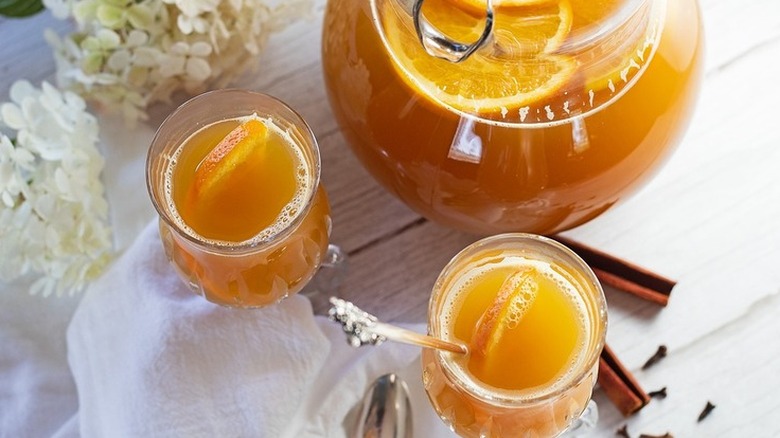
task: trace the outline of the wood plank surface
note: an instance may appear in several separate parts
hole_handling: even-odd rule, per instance
[[[611,312],[608,342],[648,391],[667,385],[670,397],[654,401],[635,417],[625,420],[597,390],[601,417],[595,437],[612,436],[618,427],[627,423],[632,434],[672,432],[676,437],[780,437],[780,400],[773,393],[780,388],[780,317],[780,190],[780,130],[777,126],[780,109],[780,3],[776,0],[701,0],[707,40],[706,76],[698,108],[686,139],[655,179],[635,196],[595,220],[565,234],[679,280],[668,307],[663,310],[616,291],[606,290]],[[242,78],[236,86],[264,91],[283,99],[305,117],[318,137],[323,157],[323,180],[332,202],[334,226],[333,241],[350,253],[349,267],[339,293],[388,321],[424,322],[428,293],[438,273],[451,256],[478,237],[447,229],[421,218],[377,185],[353,157],[328,107],[322,76],[319,48],[323,0],[319,0],[315,16],[273,37],[258,63],[257,71]],[[35,82],[52,77],[54,65],[40,31],[49,26],[62,33],[69,26],[44,14],[28,20],[0,20],[0,101],[6,101],[8,86],[19,77]],[[122,178],[130,189],[108,193],[111,200],[135,196],[113,212],[123,236],[118,245],[125,246],[153,214],[147,203],[138,164],[127,168],[123,163],[137,163],[158,123],[171,108],[159,107],[144,132],[134,139],[104,138],[110,178]],[[669,345],[669,358],[645,372],[639,369],[660,343]],[[719,407],[701,424],[695,420],[708,399]],[[144,218],[130,223],[122,222],[123,208]],[[118,151],[111,146],[134,141],[134,145]]]

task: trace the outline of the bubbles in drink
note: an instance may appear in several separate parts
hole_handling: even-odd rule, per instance
[[[441,284],[447,288],[442,303],[438,331],[443,338],[468,343],[474,339],[463,338],[463,328],[456,326],[464,321],[475,321],[468,324],[482,324],[488,311],[470,308],[481,302],[489,308],[491,304],[484,304],[485,300],[493,302],[499,297],[475,298],[472,294],[491,294],[498,294],[497,289],[507,287],[513,291],[498,324],[503,325],[503,330],[490,332],[510,337],[512,343],[515,335],[506,335],[509,330],[527,330],[529,326],[523,326],[524,319],[537,305],[535,319],[540,319],[539,308],[545,300],[549,301],[549,291],[554,290],[570,311],[572,328],[577,334],[571,349],[572,353],[561,362],[561,370],[544,384],[516,389],[508,389],[487,383],[474,373],[474,358],[453,359],[453,372],[466,381],[490,394],[515,398],[530,398],[554,391],[569,382],[574,374],[582,370],[584,363],[591,330],[586,306],[582,293],[572,279],[566,276],[555,263],[544,260],[530,259],[518,252],[506,251],[499,255],[477,258],[459,267],[449,280]],[[505,352],[489,352],[480,361],[506,361]],[[558,314],[541,315],[551,320],[554,325],[562,324],[563,320],[557,320]],[[529,270],[533,271],[533,279],[514,274]],[[537,348],[549,340],[539,338],[536,343],[532,342]],[[486,356],[497,355],[494,360]],[[485,365],[490,369],[496,368],[492,365]],[[534,330],[543,328],[537,324]],[[548,295],[541,296],[542,290]],[[507,281],[512,284],[504,285]]]
[[[189,135],[171,155],[164,170],[164,198],[171,217],[184,232],[199,240],[209,244],[218,244],[222,246],[235,246],[252,245],[269,240],[289,227],[305,209],[307,204],[312,196],[316,177],[313,173],[302,146],[287,132],[279,126],[270,118],[261,117],[256,114],[214,122]],[[266,144],[277,148],[281,143],[291,154],[294,165],[295,192],[290,200],[281,210],[275,220],[249,239],[238,242],[210,239],[195,231],[182,217],[174,201],[174,193],[177,189],[174,185],[177,164],[182,162],[182,152],[188,149],[190,141],[201,133],[211,129],[216,125],[234,121],[236,125],[240,125],[252,119],[258,120],[264,124],[268,130],[268,140]],[[247,198],[244,202],[262,202],[262,200]],[[273,136],[279,140],[274,143]]]

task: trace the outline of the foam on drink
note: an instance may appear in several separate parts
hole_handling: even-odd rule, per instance
[[[591,330],[585,303],[573,280],[558,265],[543,260],[529,259],[519,254],[506,251],[498,255],[473,261],[463,267],[449,289],[443,302],[440,333],[443,338],[470,344],[473,338],[456,329],[456,325],[464,313],[483,313],[485,309],[469,308],[463,306],[479,307],[478,301],[472,294],[489,293],[479,288],[491,276],[500,275],[504,278],[512,273],[531,268],[542,280],[538,283],[519,283],[519,291],[508,304],[509,308],[504,321],[507,330],[519,330],[521,324],[539,298],[540,288],[545,288],[544,293],[550,293],[551,286],[564,297],[573,313],[573,325],[578,333],[576,342],[568,359],[553,378],[533,386],[509,389],[488,383],[477,375],[481,372],[475,366],[477,352],[471,351],[467,357],[454,359],[451,364],[451,371],[464,381],[479,389],[486,395],[518,399],[534,398],[560,389],[580,370],[586,358],[587,344]],[[493,382],[503,382],[506,378],[501,373],[520,372],[530,372],[532,364],[516,363],[516,370],[505,366],[491,366],[499,375],[490,376]],[[549,324],[557,324],[556,318],[563,318],[567,315],[543,315]],[[551,348],[560,348],[555,343],[556,339],[552,337],[548,340]],[[516,337],[510,334],[499,342],[510,342]],[[481,323],[486,316],[482,315],[477,324]],[[474,319],[473,315],[465,317]]]
[[[282,232],[303,213],[313,190],[313,178],[311,168],[302,149],[289,132],[281,128],[271,119],[252,115],[214,122],[193,133],[177,148],[165,170],[164,188],[165,198],[174,220],[185,232],[205,242],[213,244],[218,243],[224,246],[251,245],[266,241]],[[188,188],[180,186],[193,183],[177,173],[183,172],[193,173],[204,158],[217,144],[212,141],[203,142],[203,137],[208,135],[208,131],[219,129],[224,132],[226,126],[232,128],[252,119],[262,122],[268,130],[268,147],[283,147],[290,153],[294,164],[295,190],[290,200],[283,206],[274,220],[247,240],[231,241],[206,237],[191,226],[184,218],[179,205],[181,198],[177,193]],[[244,202],[262,202],[265,200],[253,198],[248,192]],[[199,149],[195,154],[202,157],[196,158],[191,156],[193,147]],[[182,164],[185,169],[181,169]]]

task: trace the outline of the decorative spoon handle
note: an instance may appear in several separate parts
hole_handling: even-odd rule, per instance
[[[347,335],[348,341],[354,348],[367,344],[378,345],[388,339],[394,341],[429,348],[438,349],[460,354],[465,354],[469,351],[465,345],[451,342],[429,336],[378,321],[376,317],[362,310],[350,302],[332,296],[329,301],[332,305],[328,313],[330,319],[341,324],[344,331]]]

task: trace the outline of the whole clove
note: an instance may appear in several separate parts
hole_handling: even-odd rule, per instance
[[[618,436],[622,438],[631,438],[628,432],[627,428],[627,424],[624,424],[623,426],[616,430],[616,436]]]
[[[711,412],[715,409],[716,406],[709,401],[708,401],[705,407],[700,414],[697,420],[697,422],[701,422],[702,421],[709,416]]]
[[[666,433],[662,435],[656,435],[642,434],[638,437],[641,438],[674,438],[673,435],[667,432],[668,433]]]
[[[665,345],[660,345],[654,355],[649,358],[642,367],[642,370],[645,370],[659,362],[662,359],[666,357],[668,350]]]
[[[648,396],[652,397],[650,398],[665,399],[667,396],[667,387],[664,387],[660,389],[655,391],[648,392]]]

